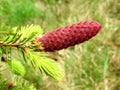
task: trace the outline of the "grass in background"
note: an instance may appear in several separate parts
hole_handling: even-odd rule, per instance
[[[16,0],[18,1],[14,0],[0,0],[0,15],[1,23],[0,21],[1,27],[2,29],[2,27],[11,26],[17,26],[28,24],[33,22],[35,18],[39,16],[40,18],[42,15],[42,11],[38,10],[33,3],[35,2],[32,0]]]
[[[53,80],[50,78],[42,77],[42,78],[38,75],[34,75],[34,73],[31,75],[26,75],[26,78],[31,80],[36,86],[39,90],[119,90],[120,88],[120,54],[120,1],[118,0],[65,0],[17,0],[19,1],[13,0],[1,0],[0,3],[0,19],[1,30],[3,27],[21,25],[33,23],[34,24],[38,24],[42,26],[46,32],[55,28],[76,22],[87,20],[96,20],[102,24],[102,29],[98,35],[94,38],[87,42],[77,46],[68,48],[69,49],[59,51],[51,54],[55,55],[52,57],[55,58],[62,64],[65,69],[66,74],[62,81],[57,82]]]

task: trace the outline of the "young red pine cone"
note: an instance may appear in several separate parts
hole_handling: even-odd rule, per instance
[[[94,21],[83,21],[85,22],[81,22],[71,25],[70,25],[60,28],[57,29],[49,32],[44,35],[40,38],[38,39],[38,43],[39,42],[43,45],[44,51],[48,51],[51,52],[57,50],[63,49],[69,47],[69,46],[73,46],[75,45],[83,42],[86,41],[94,36],[98,33],[101,28],[101,26],[98,22]]]

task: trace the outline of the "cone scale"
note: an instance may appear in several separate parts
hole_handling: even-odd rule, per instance
[[[83,22],[79,22],[75,24],[66,26],[64,27],[59,28],[55,30],[48,32],[42,36],[42,37],[38,39],[38,42],[41,43],[44,49],[44,51],[52,52],[53,51],[64,49],[70,46],[75,46],[73,45],[79,44],[90,39],[94,36],[100,31],[101,27],[101,26],[98,22],[94,21],[85,21]]]

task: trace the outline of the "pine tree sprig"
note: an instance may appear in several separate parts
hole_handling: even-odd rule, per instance
[[[39,45],[37,43],[37,45],[34,43],[32,43],[33,39],[39,35],[42,35],[43,33],[43,31],[41,27],[37,25],[31,25],[27,26],[24,26],[20,28],[16,28],[18,27],[12,29],[11,33],[13,34],[10,34],[4,37],[0,40],[0,47],[5,46],[10,46],[8,47],[12,46],[10,47],[22,48],[23,49],[27,47],[28,48],[35,49],[33,48]]]
[[[21,62],[17,60],[11,60],[7,61],[8,64],[10,69],[12,72],[13,73],[17,75],[24,76],[26,71],[25,70],[25,69]]]
[[[46,57],[46,53],[44,56],[43,52],[41,55],[39,52],[32,52],[28,51],[26,52],[27,54],[26,55],[30,60],[32,63],[33,67],[36,67],[34,68],[39,69],[42,74],[46,73],[44,74],[48,75],[53,78],[57,80],[59,80],[63,78],[64,74],[64,70],[60,67],[59,63],[56,62],[56,61]]]
[[[35,25],[31,25],[29,26],[18,28],[14,28],[13,32],[12,33],[14,34],[10,35],[9,35],[5,37],[4,37],[0,43],[1,48],[2,52],[4,52],[7,57],[8,58],[6,58],[10,69],[12,72],[18,75],[24,75],[25,73],[25,71],[23,65],[17,60],[11,58],[15,58],[13,57],[11,57],[11,52],[14,52],[10,50],[14,50],[15,47],[18,52],[20,52],[21,51],[23,55],[23,60],[24,58],[26,62],[29,62],[30,61],[35,69],[38,70],[38,69],[42,72],[40,73],[46,74],[52,77],[57,80],[61,79],[63,77],[64,73],[64,72],[60,66],[57,62],[49,58],[47,58],[47,55],[45,53],[41,52],[35,52],[36,47],[40,49],[41,48],[43,47],[39,44],[41,43],[36,43],[35,38],[39,36],[43,33],[43,29],[42,31],[41,27]],[[9,55],[10,53],[10,57],[8,57]],[[10,49],[7,48],[12,48]]]
[[[24,59],[26,65],[32,64],[32,65],[36,72],[38,72],[38,71],[51,77],[57,80],[61,80],[64,76],[64,70],[60,67],[59,63],[52,59],[48,57],[46,52],[48,51],[51,52],[58,50],[64,49],[68,47],[73,46],[80,43],[84,43],[83,42],[88,40],[95,36],[100,30],[101,29],[101,25],[98,22],[94,21],[83,21],[85,22],[81,22],[63,27],[57,29],[52,31],[48,32],[42,36],[43,32],[42,28],[41,27],[37,25],[33,25],[23,26],[19,28],[16,27],[11,30],[13,31],[9,32],[5,33],[6,32],[1,32],[0,34],[5,34],[5,37],[0,38],[0,49],[1,61],[5,62],[9,67],[10,71],[12,71],[12,73],[22,76],[24,76],[26,71],[25,72],[24,66],[22,61],[23,61]],[[16,51],[18,52],[20,52],[21,56],[19,57],[20,59],[16,59],[14,55],[18,56],[17,55]],[[31,90],[37,90],[32,87],[30,88],[33,88],[28,90]],[[17,90],[18,88],[14,89],[12,90]],[[15,53],[13,56],[12,53]],[[20,84],[19,82],[18,85]],[[15,51],[13,50],[17,50]],[[20,61],[18,60],[22,60]],[[25,89],[27,90],[29,89]]]

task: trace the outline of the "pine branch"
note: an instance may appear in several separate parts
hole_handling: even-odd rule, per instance
[[[22,76],[24,76],[25,72],[24,66],[22,61],[24,60],[26,63],[24,64],[29,65],[31,61],[31,63],[36,72],[39,70],[42,74],[45,74],[57,80],[61,80],[64,75],[64,71],[57,62],[47,57],[47,56],[46,52],[49,51],[51,52],[56,50],[60,50],[66,48],[70,46],[73,46],[77,44],[81,43],[90,39],[96,35],[100,30],[101,26],[98,22],[94,21],[84,21],[86,22],[81,22],[71,25],[69,25],[65,27],[59,28],[53,31],[47,33],[41,37],[41,36],[43,33],[43,31],[40,26],[34,25],[26,26],[26,27],[24,26],[20,28],[13,28],[11,32],[8,32],[9,34],[6,36],[1,38],[0,41],[0,48],[1,52],[0,53],[2,58],[0,59],[9,66],[8,69],[9,70],[14,74]],[[12,52],[14,52],[16,54],[14,50],[18,51],[16,52],[21,52],[21,56],[23,56],[18,59],[14,57],[16,56],[12,56]],[[1,34],[7,34],[7,32],[6,33],[1,31]],[[28,89],[31,90],[35,90],[33,89]],[[12,90],[16,90],[18,89],[14,89]],[[27,88],[26,90],[28,90]],[[42,52],[43,51],[45,52]]]
[[[23,63],[18,61],[20,60],[17,60],[10,54],[15,51],[14,50],[16,47],[16,50],[22,54],[23,58],[26,63],[26,64],[30,64],[28,63],[31,62],[33,67],[34,67],[36,71],[37,70],[39,69],[42,74],[45,74],[50,76],[57,80],[61,79],[63,77],[64,73],[62,69],[58,63],[53,60],[49,58],[47,58],[47,56],[45,52],[36,52],[37,48],[42,51],[42,49],[43,49],[41,44],[37,42],[36,41],[36,37],[40,36],[41,34],[42,36],[43,31],[40,26],[34,25],[32,25],[28,26],[24,27],[24,26],[20,28],[13,28],[12,34],[8,34],[7,36],[2,38],[0,41],[0,47],[3,54],[2,53],[2,57],[4,54],[6,57],[1,58],[6,60],[4,61],[7,62],[10,69],[13,74],[19,75],[23,76],[25,74],[25,70],[22,64]]]
[[[63,79],[61,78],[64,76],[64,72],[62,68],[60,66],[56,61],[46,57],[47,56],[42,54],[44,53],[41,54],[40,52],[35,52],[27,51],[27,52],[26,56],[30,59],[34,67],[40,68],[38,69],[42,72],[40,73],[45,73],[45,74],[50,76],[57,80]]]
[[[9,67],[14,74],[24,76],[25,75],[25,71],[24,66],[21,64],[22,63],[17,60],[12,59],[14,60],[10,60],[6,63],[8,63]]]

